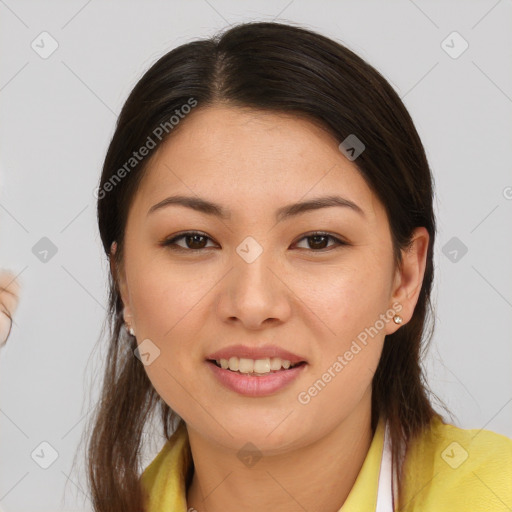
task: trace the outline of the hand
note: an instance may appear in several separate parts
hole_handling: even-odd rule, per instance
[[[8,271],[0,270],[0,348],[5,344],[12,328],[12,317],[18,305],[19,299],[19,294],[20,286],[14,275]]]

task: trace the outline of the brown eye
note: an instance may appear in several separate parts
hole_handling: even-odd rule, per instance
[[[208,240],[212,240],[208,236],[202,233],[198,232],[187,232],[170,239],[165,240],[160,244],[163,246],[168,247],[174,250],[188,250],[192,251],[205,249],[206,248],[210,248],[205,246]],[[177,244],[177,241],[181,240],[183,239],[185,246]]]
[[[338,238],[331,235],[327,233],[318,232],[307,235],[300,240],[307,240],[309,247],[306,247],[312,249],[316,252],[324,250],[328,247],[330,248],[342,245],[348,245]],[[326,245],[329,239],[334,241],[336,244],[329,246]]]

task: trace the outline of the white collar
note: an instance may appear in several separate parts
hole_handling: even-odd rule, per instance
[[[396,479],[393,474],[391,450],[391,441],[389,433],[389,426],[386,421],[383,450],[379,474],[378,490],[377,497],[376,512],[394,512],[394,498],[397,494]]]

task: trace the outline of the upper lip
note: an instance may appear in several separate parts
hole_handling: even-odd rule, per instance
[[[213,360],[228,359],[232,357],[245,358],[256,360],[275,357],[287,360],[294,364],[306,361],[304,357],[293,353],[274,345],[270,345],[259,347],[254,347],[243,345],[231,345],[208,355],[207,359]]]

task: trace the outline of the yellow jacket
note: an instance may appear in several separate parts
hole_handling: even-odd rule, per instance
[[[430,428],[425,431],[413,442],[408,451],[405,463],[405,500],[399,512],[512,512],[512,439],[487,430],[463,429],[444,423],[437,417],[432,420]],[[187,430],[182,424],[146,469],[141,478],[141,482],[148,495],[147,512],[187,512],[185,480],[190,461]],[[352,489],[339,512],[368,512],[376,510],[377,489],[384,439],[384,422],[380,420],[365,460]]]

